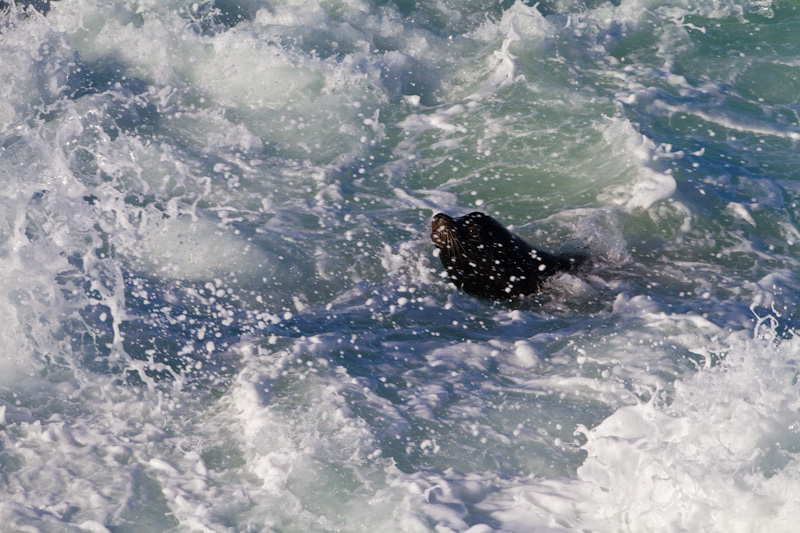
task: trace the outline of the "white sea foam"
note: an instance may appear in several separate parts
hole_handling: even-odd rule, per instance
[[[650,531],[657,529],[696,530],[789,530],[799,516],[791,494],[798,481],[794,465],[797,451],[796,338],[776,345],[768,338],[747,339],[737,334],[728,339],[730,346],[725,362],[676,384],[674,396],[667,405],[650,402],[622,408],[586,434],[588,441],[583,447],[589,455],[578,471],[578,479],[562,484],[548,481],[499,493],[488,508],[514,531],[537,523],[603,530]],[[548,516],[561,516],[553,522]]]
[[[791,43],[797,16],[784,6],[760,2],[524,2],[400,3],[290,1],[90,3],[53,1],[48,15],[15,11],[0,23],[0,282],[0,518],[7,529],[25,531],[248,531],[789,531],[797,523],[798,437],[797,247],[796,122],[788,89],[797,51]],[[592,266],[551,279],[535,299],[497,305],[464,295],[449,284],[429,243],[430,214],[489,211],[536,245],[589,252]],[[780,73],[788,90],[768,90],[758,72]]]
[[[613,188],[602,195],[610,200],[615,196],[619,196],[613,201],[618,202],[628,210],[640,208],[646,209],[655,203],[670,197],[674,194],[677,184],[668,171],[656,171],[650,166],[657,155],[659,148],[650,140],[636,131],[627,120],[613,120],[602,133],[617,157],[624,163],[626,173],[635,176],[633,180],[623,186]]]

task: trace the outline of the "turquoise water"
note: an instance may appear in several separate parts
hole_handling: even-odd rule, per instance
[[[0,24],[0,368],[0,517],[14,531],[471,531],[792,531],[799,518],[800,397],[797,338],[800,102],[800,8],[788,1],[720,2],[599,1],[501,2],[239,1],[68,1],[5,8]],[[476,210],[486,211],[531,243],[552,252],[581,249],[594,259],[590,271],[556,276],[534,298],[509,304],[490,303],[460,293],[446,281],[429,237],[431,216],[440,211],[456,216]]]

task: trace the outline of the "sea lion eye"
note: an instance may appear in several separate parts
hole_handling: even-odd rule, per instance
[[[468,232],[471,237],[475,237],[476,238],[480,236],[480,231],[478,227],[473,225],[469,225],[471,226],[468,226]]]

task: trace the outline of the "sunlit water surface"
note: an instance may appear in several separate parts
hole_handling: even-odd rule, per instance
[[[800,250],[800,8],[794,1],[560,1],[206,0],[68,0],[6,7],[0,21],[0,517],[8,531],[78,532],[241,531],[307,532],[792,531],[800,521],[800,341],[795,338]],[[441,211],[454,215],[483,210],[547,251],[582,250],[594,258],[590,271],[553,278],[536,298],[497,305],[459,293],[443,276],[429,237],[431,215]]]

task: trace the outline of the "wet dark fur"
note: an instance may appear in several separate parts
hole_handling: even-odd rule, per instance
[[[582,256],[554,255],[535,249],[520,238],[514,235],[492,217],[480,212],[474,212],[455,219],[440,212],[433,218],[431,239],[439,250],[439,256],[452,282],[469,295],[495,300],[508,300],[538,292],[546,279],[559,272],[571,271],[587,260]]]

